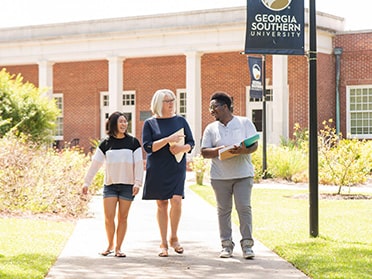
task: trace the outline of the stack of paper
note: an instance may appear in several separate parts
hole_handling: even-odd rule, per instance
[[[171,147],[172,146],[176,144],[184,145],[185,143],[184,132],[184,128],[182,128],[180,129],[170,136],[175,135],[182,135],[183,137],[177,142],[175,142],[169,143]],[[185,152],[181,152],[179,153],[178,153],[174,155],[176,159],[176,160],[178,163],[182,160],[184,153]]]
[[[243,144],[247,147],[251,146],[253,144],[258,141],[259,137],[259,134],[257,134],[253,136],[246,139],[239,143],[232,145],[230,145],[226,147],[219,150],[219,159],[222,160],[223,160],[240,155],[241,154],[234,154],[229,151],[235,147],[233,146],[238,146]]]

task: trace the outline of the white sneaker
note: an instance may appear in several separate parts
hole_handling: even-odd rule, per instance
[[[247,247],[243,247],[242,249],[243,253],[243,257],[246,259],[251,259],[255,257],[255,255],[252,249],[253,248]]]
[[[230,247],[225,247],[221,250],[220,257],[221,258],[228,258],[232,257],[233,249]]]
[[[220,258],[228,258],[232,257],[233,250],[235,245],[231,240],[226,240],[222,241],[222,249],[220,254]]]
[[[252,239],[242,239],[240,242],[243,254],[243,257],[246,259],[251,259],[255,257],[255,255],[252,249],[254,242]]]

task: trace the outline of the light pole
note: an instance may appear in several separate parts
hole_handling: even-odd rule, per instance
[[[318,162],[317,121],[317,60],[316,19],[316,9],[315,0],[309,0],[309,52],[309,184],[310,230],[310,235],[314,237],[318,237],[319,230],[318,225],[319,221],[318,202]]]

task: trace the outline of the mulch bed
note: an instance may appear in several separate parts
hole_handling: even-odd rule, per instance
[[[39,213],[35,214],[30,212],[20,212],[2,211],[4,212],[0,212],[0,218],[15,218],[30,219],[49,220],[59,222],[76,222],[77,218],[70,216],[62,215],[58,214],[44,213]]]
[[[319,199],[324,200],[368,200],[372,199],[372,195],[358,194],[346,194],[328,193],[323,193],[319,194]],[[289,198],[302,199],[307,199],[309,198],[309,194],[298,194],[300,195],[285,196]]]

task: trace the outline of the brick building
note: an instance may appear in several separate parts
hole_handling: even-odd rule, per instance
[[[177,111],[188,119],[196,140],[198,151],[203,129],[212,119],[208,111],[209,97],[215,90],[227,91],[234,98],[234,114],[251,116],[259,131],[262,125],[262,101],[249,98],[250,80],[246,56],[239,53],[244,50],[246,21],[246,7],[228,8],[143,16],[0,29],[0,66],[12,74],[21,74],[28,81],[42,88],[48,88],[48,94],[56,99],[62,111],[55,140],[61,143],[77,140],[84,149],[89,150],[91,139],[103,138],[105,119],[111,111],[120,110],[130,114],[131,132],[140,139],[143,121],[151,115],[149,108],[151,97],[157,89],[168,88],[177,93]],[[372,138],[372,31],[343,32],[343,19],[335,16],[317,12],[317,64],[318,126],[323,120],[336,119],[342,134],[365,138]],[[267,143],[279,143],[281,138],[291,137],[295,123],[299,123],[301,127],[308,127],[309,81],[307,56],[266,55],[267,111]],[[308,31],[306,27],[305,43],[308,50]],[[342,52],[335,55],[335,50]]]

